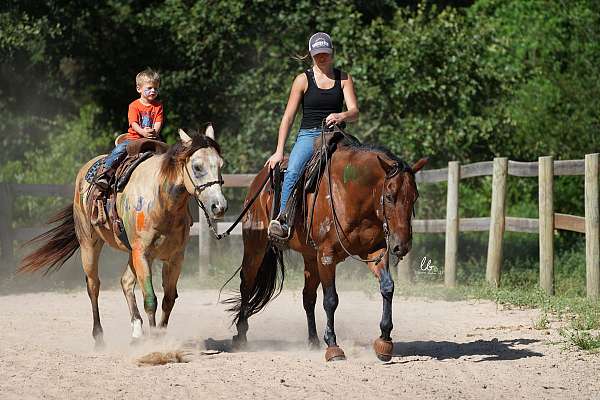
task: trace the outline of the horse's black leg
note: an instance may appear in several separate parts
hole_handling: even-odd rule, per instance
[[[383,300],[383,310],[380,324],[381,334],[380,338],[386,341],[390,341],[391,337],[390,335],[393,328],[392,317],[392,304],[394,289],[394,284],[388,267],[381,269],[379,278],[380,284],[380,290]]]
[[[335,283],[334,283],[328,287],[323,287],[323,293],[324,297],[323,302],[323,306],[326,313],[327,318],[327,322],[325,331],[324,340],[329,347],[337,347],[334,323],[334,315],[336,310],[339,303],[338,295],[335,287]]]
[[[248,302],[248,290],[245,289],[244,273],[243,268],[240,272],[241,283],[240,284],[240,293],[239,308],[237,316],[236,326],[237,334],[233,336],[232,340],[232,344],[234,348],[241,348],[245,346],[247,342],[247,332],[249,328],[247,317],[245,311],[246,305]]]
[[[305,275],[305,283],[303,291],[303,305],[306,313],[308,329],[308,339],[310,348],[314,349],[318,349],[320,348],[318,336],[316,328],[315,313],[315,308],[317,296],[317,289],[320,283],[317,267],[316,259],[313,259],[304,257],[305,269],[304,273]]]
[[[247,332],[249,328],[247,310],[247,306],[253,289],[256,283],[256,277],[258,270],[261,266],[261,261],[264,255],[254,250],[257,248],[244,242],[244,256],[240,272],[240,296],[239,301],[236,307],[231,309],[237,312],[236,319],[236,324],[237,334],[233,336],[232,343],[234,348],[242,348],[247,342]]]
[[[319,276],[323,290],[323,305],[327,318],[327,322],[325,331],[324,340],[328,347],[326,351],[325,357],[327,361],[344,360],[345,356],[343,351],[337,344],[334,323],[334,317],[339,301],[335,285],[335,275],[336,263],[333,262],[333,257],[320,253],[318,260],[318,266]]]
[[[392,317],[392,305],[394,289],[394,283],[391,276],[388,265],[387,265],[379,270],[380,291],[383,299],[383,309],[380,324],[381,335],[374,343],[374,349],[378,358],[383,361],[388,361],[392,358],[393,345],[391,338],[391,332],[393,328]]]

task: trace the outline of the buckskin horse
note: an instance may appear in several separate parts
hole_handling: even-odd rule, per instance
[[[349,142],[344,146],[339,146],[328,161],[314,194],[307,194],[305,200],[305,213],[297,212],[294,221],[295,227],[288,243],[289,248],[301,253],[304,260],[304,276],[303,303],[307,318],[309,346],[319,349],[314,312],[318,286],[322,284],[323,304],[327,319],[324,340],[328,347],[325,354],[326,361],[345,359],[344,351],[337,344],[334,326],[334,314],[338,304],[335,280],[336,265],[349,256],[365,261],[380,283],[380,291],[383,298],[383,311],[380,324],[381,335],[374,341],[374,349],[378,358],[385,361],[391,359],[393,347],[390,334],[392,329],[392,302],[394,283],[390,274],[389,263],[394,264],[410,251],[412,235],[411,222],[414,204],[418,196],[414,175],[427,163],[423,158],[411,167],[386,149]],[[232,342],[235,348],[243,347],[247,340],[248,318],[261,310],[280,292],[284,277],[284,267],[281,251],[269,242],[267,231],[273,199],[273,191],[261,189],[261,182],[265,182],[270,171],[265,166],[251,184],[246,200],[247,204],[261,191],[243,219],[243,236],[244,252],[240,272],[241,283],[239,295],[228,300],[237,330]],[[311,224],[303,224],[307,219],[312,220]]]
[[[116,196],[117,213],[122,219],[130,248],[125,245],[113,231],[104,226],[93,226],[87,201],[90,185],[85,178],[86,173],[95,162],[104,156],[99,156],[86,163],[78,173],[75,184],[74,202],[58,213],[50,222],[60,222],[58,226],[35,238],[30,242],[43,242],[41,247],[23,259],[19,271],[31,272],[46,268],[46,272],[60,268],[69,257],[79,248],[89,296],[92,304],[93,326],[92,334],[98,347],[103,345],[103,331],[100,321],[98,302],[100,283],[98,272],[98,259],[104,243],[129,253],[129,260],[120,281],[131,314],[132,338],[136,339],[142,336],[142,321],[133,292],[137,281],[143,293],[144,305],[150,327],[156,327],[155,315],[157,307],[157,300],[152,283],[151,266],[154,260],[163,260],[162,283],[164,290],[160,327],[166,328],[173,306],[178,295],[176,286],[180,274],[191,223],[191,217],[188,211],[188,201],[191,195],[203,206],[210,218],[218,218],[226,212],[227,204],[221,190],[222,181],[220,172],[223,162],[218,144],[213,140],[214,132],[209,124],[204,133],[191,136],[179,129],[180,140],[163,154],[157,154],[140,163],[133,172],[124,190]]]

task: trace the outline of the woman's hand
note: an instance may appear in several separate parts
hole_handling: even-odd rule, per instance
[[[344,121],[344,117],[342,113],[331,113],[333,114],[329,114],[326,118],[326,125],[329,127],[342,123]]]
[[[276,152],[266,161],[265,166],[269,165],[269,169],[274,169],[276,165],[282,161],[283,159],[283,153]]]

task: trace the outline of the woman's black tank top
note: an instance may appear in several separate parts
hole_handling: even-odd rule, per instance
[[[321,89],[317,86],[312,68],[305,71],[308,81],[308,86],[307,90],[304,94],[302,101],[302,106],[303,114],[300,129],[321,128],[322,122],[329,114],[342,112],[343,100],[343,93],[341,85],[341,71],[338,69],[334,69],[334,76],[335,82],[333,87],[329,89]]]

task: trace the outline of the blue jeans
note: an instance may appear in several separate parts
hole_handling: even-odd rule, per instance
[[[125,140],[116,146],[106,158],[104,162],[105,169],[113,168],[114,164],[122,160],[127,152],[127,145],[131,140]]]
[[[284,180],[282,190],[280,212],[284,211],[288,200],[294,186],[303,172],[305,165],[311,157],[313,153],[313,147],[315,139],[321,134],[321,128],[314,128],[312,129],[300,129],[290,155],[288,162],[288,166],[284,176]]]

